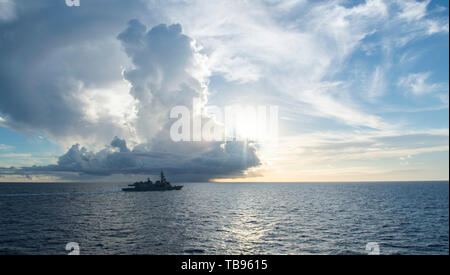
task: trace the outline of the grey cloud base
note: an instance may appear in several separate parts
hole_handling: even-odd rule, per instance
[[[144,175],[154,175],[163,170],[175,181],[208,181],[212,179],[242,177],[247,169],[261,164],[254,144],[239,141],[219,142],[212,142],[207,144],[209,151],[195,155],[184,155],[167,152],[143,151],[138,149],[132,150],[128,149],[125,141],[115,137],[110,146],[96,153],[91,152],[77,144],[72,146],[64,155],[60,156],[56,165],[26,167],[18,168],[0,169],[0,174],[14,174],[27,176],[43,174],[48,174],[71,179],[74,173],[90,179],[97,179],[101,177],[119,174]],[[184,146],[196,146],[188,143]],[[206,146],[202,143],[201,147]]]

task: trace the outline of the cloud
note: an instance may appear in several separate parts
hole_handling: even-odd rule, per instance
[[[217,1],[210,3],[203,1],[183,1],[183,10],[171,2],[165,4],[158,1],[153,1],[172,22],[182,22],[187,32],[203,45],[205,53],[209,53],[211,73],[223,76],[226,81],[255,86],[245,90],[257,89],[259,99],[266,95],[269,101],[277,101],[280,96],[296,102],[295,106],[307,104],[314,116],[325,117],[353,127],[385,127],[388,123],[379,115],[371,113],[359,100],[351,90],[357,88],[366,91],[370,102],[387,94],[389,85],[392,63],[392,56],[396,49],[404,46],[413,41],[430,35],[429,25],[444,26],[445,16],[431,17],[427,9],[429,2],[411,1],[392,1],[370,0],[344,4],[342,1],[296,1],[282,2],[288,5],[288,9],[282,8],[281,1],[249,1],[234,3],[227,1]],[[366,46],[368,42],[372,43],[374,52],[379,56],[382,51],[382,64],[373,64],[363,71],[358,71],[358,75],[372,75],[371,79],[357,87],[340,85],[325,89],[326,84],[337,78],[348,84],[353,80],[345,77],[345,70],[352,70],[354,63],[349,63],[353,55]],[[323,102],[333,102],[325,108]],[[230,90],[230,98],[235,94]]]
[[[430,1],[431,0],[421,1],[422,2],[411,0],[413,1],[405,0],[395,2],[400,6],[401,11],[399,12],[398,17],[404,19],[409,22],[419,20],[426,16],[427,12],[427,6],[429,5]]]
[[[173,142],[170,138],[169,130],[173,121],[169,117],[169,113],[172,108],[179,105],[192,108],[192,98],[202,98],[205,105],[207,94],[206,77],[210,72],[204,68],[204,57],[198,51],[193,40],[182,33],[181,24],[170,25],[160,24],[148,30],[139,20],[130,20],[127,28],[117,36],[133,65],[123,71],[123,76],[131,85],[129,93],[135,101],[136,111],[135,118],[128,123],[132,129],[134,145],[130,148],[125,140],[116,136],[106,148],[95,152],[76,144],[60,157],[55,165],[25,167],[4,172],[21,175],[58,174],[64,177],[66,173],[83,175],[91,177],[100,177],[118,174],[146,175],[155,174],[162,170],[175,180],[210,180],[215,178],[243,176],[247,169],[261,165],[255,144],[243,142]],[[208,120],[208,117],[202,116],[201,120]]]
[[[424,1],[406,0],[397,0],[399,1],[394,1],[392,7],[398,11],[393,19],[393,23],[398,31],[394,31],[395,37],[392,37],[396,44],[396,45],[402,47],[416,39],[439,33],[448,33],[449,29],[448,24],[449,26],[448,16],[444,16],[431,18],[428,9],[431,0]]]
[[[204,47],[206,52],[211,51],[211,71],[220,73],[226,80],[249,84],[260,82],[264,84],[259,85],[255,84],[259,98],[268,95],[268,100],[275,101],[280,97],[288,97],[298,103],[307,105],[315,110],[314,115],[325,117],[353,126],[379,127],[381,118],[368,114],[339,87],[322,89],[327,83],[327,79],[333,76],[366,36],[376,31],[376,25],[385,21],[388,15],[386,4],[382,1],[369,1],[347,8],[335,1],[323,2],[290,1],[290,9],[272,9],[280,3],[252,1],[233,3],[226,1],[217,1],[213,4],[195,0],[183,10],[169,7],[164,10],[170,19],[181,21],[189,34],[195,37]],[[333,104],[324,108],[323,102],[333,102]]]
[[[369,98],[376,98],[380,97],[384,95],[386,91],[386,82],[384,72],[381,66],[377,66],[371,77],[368,93]]]
[[[93,90],[100,91],[107,98],[123,97],[120,88],[116,88],[112,83],[118,83],[122,77],[121,67],[129,63],[127,57],[120,48],[120,42],[115,39],[118,31],[130,17],[138,15],[144,6],[138,1],[126,2],[115,0],[109,1],[103,0],[86,2],[78,9],[65,6],[63,1],[28,1],[18,0],[13,2],[16,9],[16,20],[12,22],[0,23],[0,81],[0,122],[3,126],[25,134],[40,133],[64,145],[68,145],[76,141],[98,145],[109,141],[113,136],[118,135],[126,137],[130,136],[129,131],[116,116],[107,112],[101,113],[97,119],[93,121],[89,114],[91,103],[99,110],[105,110],[105,105],[109,102],[90,97],[90,104],[87,104],[86,95]],[[12,2],[2,0],[2,5]],[[5,13],[3,7],[0,12]],[[100,12],[98,7],[102,7]]]
[[[294,154],[297,157],[293,163],[299,167],[306,166],[323,166],[328,163],[337,164],[343,161],[364,161],[387,160],[409,155],[412,156],[436,152],[448,152],[449,148],[448,141],[448,129],[438,129],[440,130],[420,131],[390,131],[382,132],[374,131],[367,133],[360,133],[356,135],[353,133],[343,133],[330,131],[299,136],[291,137],[283,142],[285,146],[280,149],[276,157],[277,160],[286,161],[282,156]],[[289,162],[294,161],[290,157]]]
[[[207,88],[206,77],[210,74],[204,62],[206,57],[199,53],[194,41],[182,33],[180,24],[168,25],[160,24],[147,31],[145,26],[137,20],[131,20],[128,24],[128,28],[119,34],[118,38],[122,43],[124,49],[132,61],[134,68],[123,71],[124,78],[131,84],[130,94],[137,100],[137,117],[133,124],[136,137],[142,142],[147,142],[163,131],[169,132],[169,111],[176,106],[185,106],[192,110],[192,103],[194,98],[200,98],[204,105],[206,102]]]
[[[115,148],[118,148],[122,154],[123,153],[130,152],[126,144],[126,141],[121,139],[117,137],[116,137],[111,141],[110,145]]]
[[[216,142],[208,144],[208,152],[195,155],[177,154],[170,152],[164,152],[142,151],[138,149],[131,151],[126,149],[125,141],[115,138],[112,143],[113,147],[120,146],[121,150],[116,152],[110,148],[106,148],[96,153],[91,152],[77,144],[72,146],[64,155],[60,156],[56,165],[24,167],[0,170],[0,174],[35,175],[55,174],[65,178],[65,174],[69,174],[69,178],[74,174],[87,176],[91,179],[118,174],[141,175],[157,174],[163,169],[174,181],[206,181],[211,179],[241,177],[245,176],[245,171],[250,167],[260,166],[261,162],[257,156],[255,145],[243,142],[233,141],[222,143]]]
[[[443,93],[437,94],[437,98],[447,107],[445,108],[448,108],[449,102],[449,91],[447,88],[447,93]]]
[[[0,151],[5,150],[9,150],[13,148],[15,148],[9,145],[1,144],[0,145]]]
[[[426,17],[429,15],[428,8],[431,0],[422,1],[408,0],[404,0],[400,1],[396,1],[396,3],[399,7],[400,11],[397,18],[405,20],[407,24],[412,24],[414,25],[409,27],[418,31],[422,29],[426,34],[430,35],[441,32],[448,33],[449,29],[449,25],[448,18],[438,19],[430,19]],[[446,11],[441,9],[440,8],[441,12]]]
[[[424,72],[420,73],[414,73],[409,75],[405,77],[401,77],[399,80],[398,85],[406,89],[404,94],[412,94],[417,96],[421,95],[428,94],[444,90],[447,85],[443,83],[429,83],[428,80],[431,75],[431,72]]]
[[[0,22],[5,22],[13,20],[16,17],[15,4],[13,1],[14,0],[0,0]]]
[[[0,157],[5,158],[28,158],[32,157],[32,154],[26,153],[21,154],[15,153],[9,153],[5,154],[0,154]]]

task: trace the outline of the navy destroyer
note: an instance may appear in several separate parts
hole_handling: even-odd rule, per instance
[[[126,188],[122,188],[122,191],[131,192],[135,192],[156,191],[165,191],[176,190],[180,190],[183,186],[180,185],[172,186],[166,179],[163,172],[161,170],[160,180],[159,180],[154,183],[148,178],[146,182],[136,182],[132,184],[129,184],[130,187]]]

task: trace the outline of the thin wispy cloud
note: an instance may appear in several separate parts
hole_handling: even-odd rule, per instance
[[[432,83],[429,79],[431,75],[431,72],[425,72],[421,73],[416,73],[410,74],[405,77],[401,77],[399,81],[399,85],[406,89],[406,94],[423,95],[441,91],[445,91],[446,87],[448,88],[448,84],[440,83]]]

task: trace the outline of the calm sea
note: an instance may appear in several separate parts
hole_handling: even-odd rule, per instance
[[[81,254],[366,254],[366,243],[377,242],[381,254],[449,254],[449,182],[378,182],[374,183],[186,183],[181,191],[131,193],[117,192],[127,184],[85,183],[0,183],[0,254],[66,254],[65,245],[71,241],[79,244]]]

